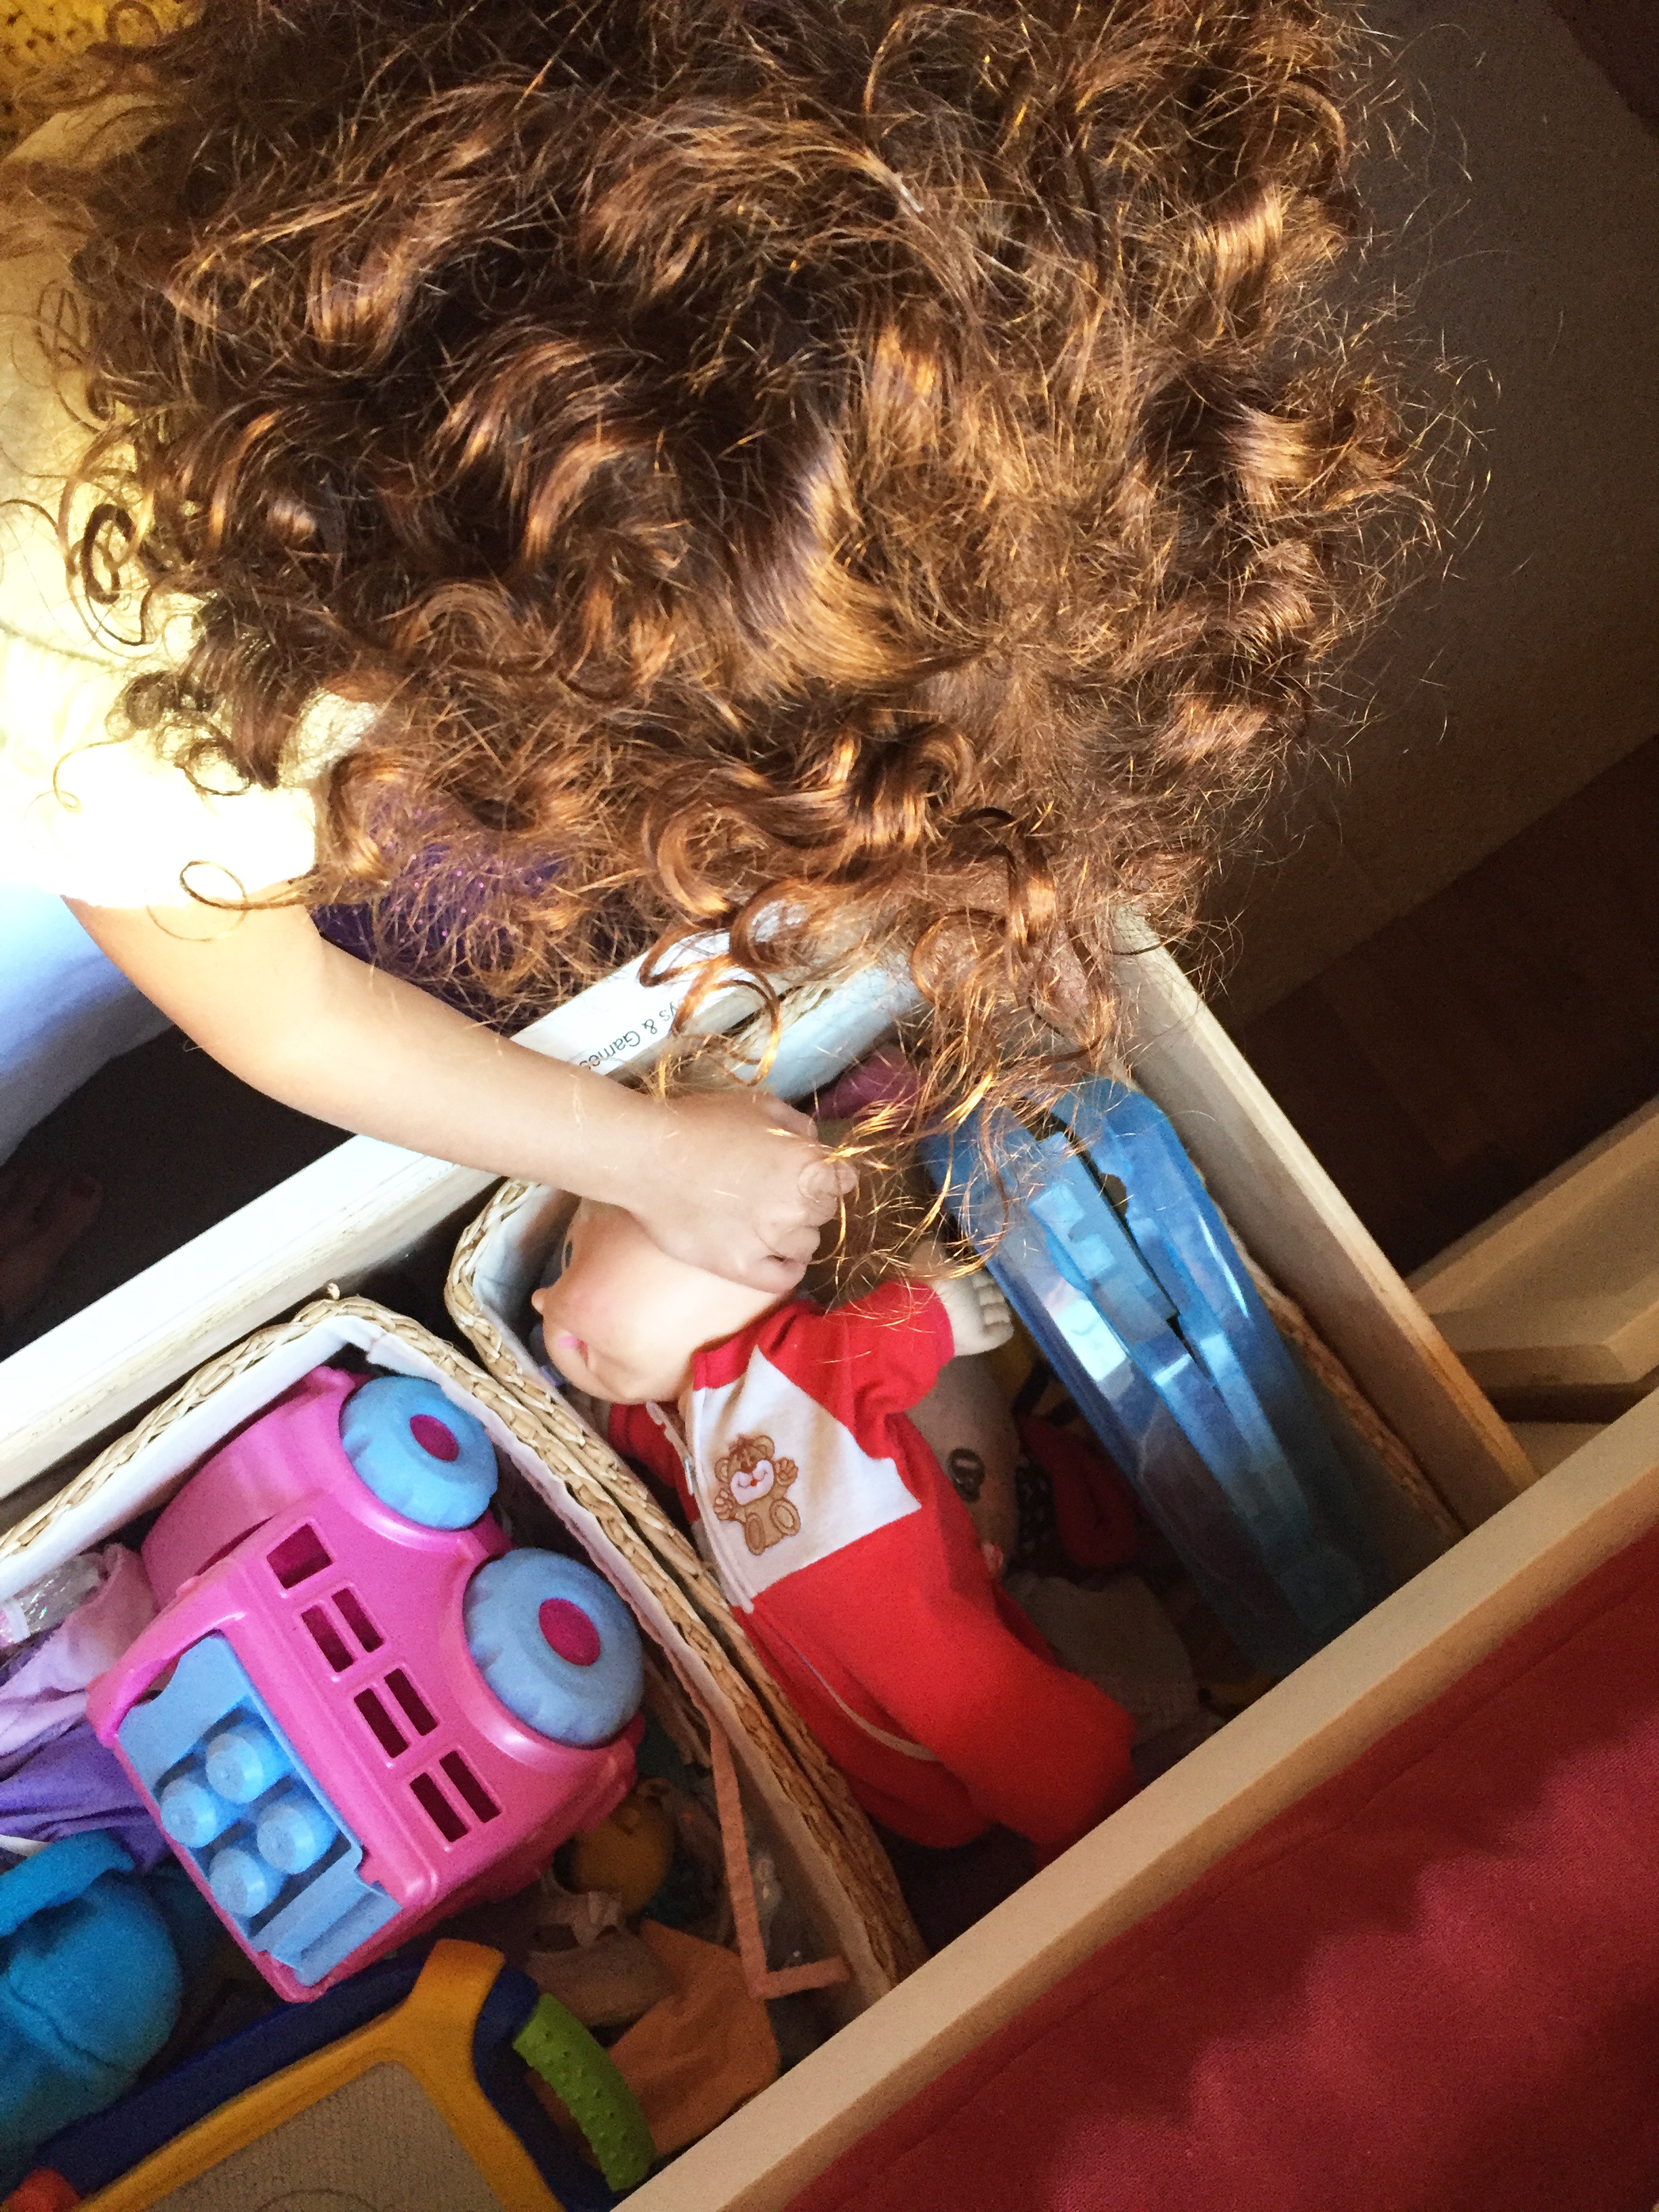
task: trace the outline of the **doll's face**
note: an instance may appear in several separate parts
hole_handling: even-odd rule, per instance
[[[593,1396],[617,1403],[674,1402],[690,1385],[692,1358],[699,1349],[723,1341],[780,1303],[776,1295],[746,1288],[679,1261],[659,1249],[633,1216],[618,1207],[582,1200],[564,1234],[562,1270],[555,1281],[534,1293],[531,1303],[541,1316],[548,1359],[571,1384]]]

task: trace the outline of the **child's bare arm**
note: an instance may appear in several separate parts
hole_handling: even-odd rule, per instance
[[[76,907],[78,917],[106,953],[206,1051],[252,1085],[323,1121],[460,1164],[548,1183],[627,1207],[665,1249],[731,1279],[781,1292],[794,1286],[848,1173],[825,1158],[806,1117],[764,1094],[734,1092],[661,1103],[500,1038],[416,988],[380,974],[321,939],[303,908],[270,908],[229,915],[201,907],[161,911]]]

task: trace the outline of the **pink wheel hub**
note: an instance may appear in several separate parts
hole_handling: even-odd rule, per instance
[[[410,1418],[409,1425],[410,1433],[416,1443],[432,1457],[446,1463],[454,1462],[459,1455],[459,1443],[451,1430],[441,1421],[428,1413],[416,1413]]]
[[[538,1624],[542,1636],[556,1655],[568,1662],[583,1668],[593,1665],[599,1657],[601,1648],[599,1633],[589,1616],[577,1605],[567,1599],[550,1599],[539,1607]]]

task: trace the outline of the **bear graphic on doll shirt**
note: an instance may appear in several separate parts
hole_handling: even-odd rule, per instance
[[[778,1455],[769,1436],[744,1436],[715,1464],[711,1504],[716,1519],[741,1523],[749,1550],[756,1555],[784,1538],[800,1532],[799,1510],[784,1495],[800,1472],[793,1461]]]

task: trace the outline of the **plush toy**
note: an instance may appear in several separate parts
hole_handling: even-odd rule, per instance
[[[185,1979],[210,1954],[216,1933],[211,1915],[171,1861],[149,1877],[136,1873],[130,1855],[112,1836],[94,1831],[56,1841],[0,1876],[0,2192],[11,2187],[32,2149],[56,2130],[125,2094],[173,2028]]]
[[[732,1284],[665,1255],[626,1212],[584,1201],[566,1231],[557,1278],[534,1295],[549,1359],[592,1406],[614,1446],[675,1489],[743,1628],[872,1815],[915,1843],[957,1846],[1000,1823],[1029,1838],[1042,1855],[1066,1847],[1127,1793],[1132,1723],[1098,1688],[1058,1667],[1031,1623],[1001,1590],[964,1504],[908,1414],[953,1363],[1004,1342],[1012,1324],[988,1275],[893,1283],[832,1310]]]

